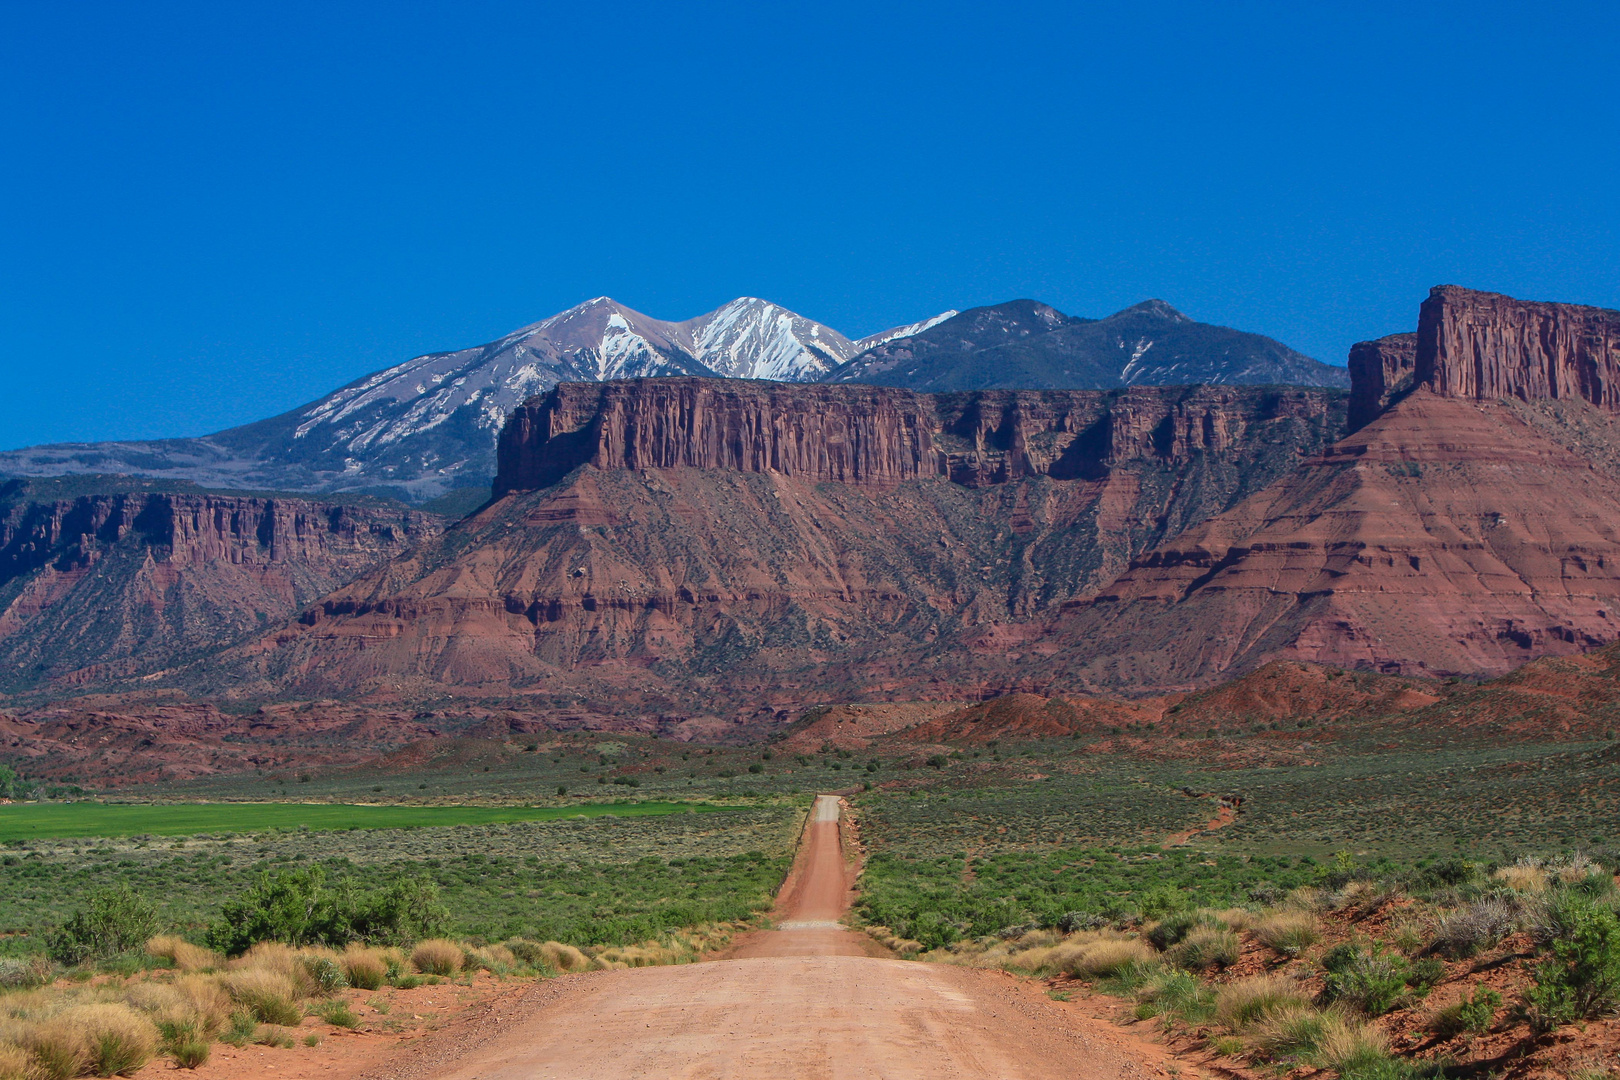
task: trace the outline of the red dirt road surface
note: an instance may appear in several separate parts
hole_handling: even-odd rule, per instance
[[[1165,1053],[1046,998],[1035,985],[1004,974],[884,958],[875,943],[836,922],[849,905],[851,876],[840,846],[837,797],[820,796],[778,905],[776,929],[750,934],[719,960],[683,966],[606,971],[552,980],[514,1006],[450,1037],[431,1039],[373,1073],[377,1077],[447,1080],[581,1080],[779,1078],[905,1078],[1137,1080],[1164,1073]]]

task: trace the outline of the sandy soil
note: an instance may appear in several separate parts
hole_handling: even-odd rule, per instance
[[[796,864],[783,890],[775,929],[748,935],[717,961],[685,966],[599,972],[550,981],[380,1062],[368,1077],[446,1080],[530,1080],[534,1078],[858,1078],[1129,1078],[1167,1075],[1166,1053],[1044,996],[1037,985],[1002,974],[882,958],[875,944],[836,922],[848,905],[852,873],[839,844],[838,799],[824,795],[817,804]]]

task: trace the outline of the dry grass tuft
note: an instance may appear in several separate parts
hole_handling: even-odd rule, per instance
[[[1284,906],[1315,912],[1321,912],[1327,910],[1330,905],[1328,896],[1320,890],[1309,886],[1302,886],[1291,891],[1284,900]]]
[[[127,1005],[110,1002],[75,1006],[60,1013],[59,1022],[74,1026],[82,1041],[87,1067],[97,1076],[108,1077],[133,1073],[152,1059],[157,1048],[157,1031],[148,1019]]]
[[[1269,912],[1256,921],[1253,928],[1257,940],[1262,944],[1286,956],[1296,957],[1319,939],[1319,924],[1316,915],[1309,910],[1297,908],[1291,909],[1285,908]]]
[[[1549,879],[1547,871],[1539,865],[1532,862],[1521,862],[1514,865],[1498,869],[1493,875],[1493,879],[1517,892],[1531,894],[1543,894],[1548,890]]]
[[[1365,1070],[1388,1056],[1388,1037],[1382,1030],[1370,1024],[1355,1020],[1338,1013],[1327,1013],[1325,1026],[1316,1046],[1316,1059],[1321,1065],[1343,1072],[1353,1072]]]
[[[1201,926],[1192,930],[1184,940],[1171,949],[1172,959],[1181,966],[1194,971],[1206,971],[1212,968],[1226,967],[1237,962],[1241,953],[1241,942],[1233,931],[1223,927]]]
[[[1268,1017],[1285,1011],[1307,1007],[1310,1003],[1308,995],[1293,981],[1282,976],[1266,975],[1237,980],[1217,989],[1215,1006],[1217,1019],[1233,1030],[1242,1030]]]
[[[248,967],[226,973],[222,979],[225,989],[233,1000],[251,1012],[255,1019],[266,1024],[294,1026],[301,1022],[302,1014],[296,1003],[301,996],[296,983],[286,974],[269,967]]]
[[[279,974],[288,980],[292,988],[291,995],[295,1000],[313,995],[317,989],[299,950],[277,942],[260,942],[227,965],[229,972],[249,970],[262,970]]]
[[[1323,1037],[1328,1025],[1328,1016],[1307,1005],[1292,1004],[1279,1007],[1269,1012],[1248,1028],[1247,1036],[1254,1046],[1270,1056],[1297,1058],[1314,1053]]]
[[[921,942],[895,935],[887,926],[875,925],[866,928],[866,934],[903,958],[909,958],[922,952],[924,948]]]
[[[36,1075],[31,1055],[22,1047],[14,1043],[0,1042],[0,1080],[31,1080]]]
[[[169,961],[172,966],[184,972],[192,972],[215,969],[223,966],[223,958],[212,951],[171,935],[161,935],[152,938],[146,943],[145,951],[149,956]]]
[[[465,968],[487,970],[497,974],[503,974],[510,971],[517,966],[518,960],[512,950],[503,945],[492,945],[468,950],[464,954]]]
[[[81,1031],[63,1016],[59,1014],[39,1023],[22,1027],[19,1033],[21,1045],[31,1054],[39,1080],[70,1080],[81,1075],[88,1064],[89,1056]]]
[[[544,963],[559,972],[577,972],[586,970],[590,965],[590,960],[583,952],[574,946],[549,940],[538,947]]]
[[[429,939],[419,943],[411,953],[411,963],[420,971],[426,974],[448,976],[454,975],[461,970],[464,962],[464,954],[460,945],[444,939]]]
[[[1116,940],[1095,941],[1088,944],[1065,944],[1055,947],[1048,958],[1048,962],[1071,976],[1094,979],[1117,975],[1132,967],[1149,967],[1159,963],[1158,954],[1151,946],[1139,940]]]
[[[389,966],[387,955],[380,950],[372,949],[352,944],[340,957],[339,962],[350,985],[362,990],[376,990],[381,988],[387,979]]]
[[[637,946],[612,947],[595,952],[591,958],[597,967],[617,969],[667,965],[682,962],[690,958],[688,954],[654,942],[648,942]]]

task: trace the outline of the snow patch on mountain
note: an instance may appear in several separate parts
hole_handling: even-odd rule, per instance
[[[861,339],[855,343],[855,355],[887,342],[916,335],[959,314],[957,310],[951,309],[926,320],[895,328]]]

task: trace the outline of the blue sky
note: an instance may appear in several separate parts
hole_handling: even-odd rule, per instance
[[[1620,306],[1620,4],[639,4],[301,4],[4,4],[0,19],[0,444],[204,433],[277,413],[416,353],[477,343],[601,293],[660,318],[688,318],[743,293],[766,297],[855,336],[952,308],[1034,296],[1073,314],[1098,316],[1158,296],[1200,319],[1266,333],[1332,363],[1356,340],[1412,327],[1427,288],[1448,281],[1530,297]]]

